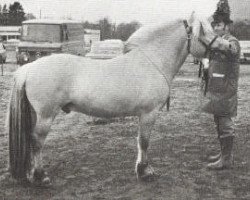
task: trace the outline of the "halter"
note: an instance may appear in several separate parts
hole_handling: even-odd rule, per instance
[[[192,26],[189,26],[187,20],[183,20],[184,26],[186,30],[187,34],[188,47],[187,45],[188,54],[189,52],[190,54],[191,42],[191,37],[193,30]]]
[[[208,45],[203,41],[199,38],[198,39],[200,43],[201,41],[201,43],[206,49],[205,53],[204,54],[206,59],[208,57],[209,51],[210,53],[212,48],[211,47],[215,41],[216,41],[219,36],[217,34],[213,39]]]
[[[189,26],[187,20],[183,20],[184,26],[186,30],[187,34],[187,40],[188,44],[187,47],[188,53],[190,53],[191,43],[191,36],[193,32],[193,30],[192,26]],[[215,41],[216,41],[219,36],[217,34],[208,45],[203,41],[199,38],[198,39],[199,42],[204,46],[206,50],[204,54],[206,58],[211,50],[211,47]]]
[[[212,48],[211,48],[213,44],[217,39],[220,36],[216,35],[211,41],[208,45],[203,41],[199,38],[198,39],[199,42],[204,46],[206,50],[203,57],[208,58],[210,53],[212,50]],[[191,42],[192,26],[189,26],[187,20],[183,20],[184,26],[186,30],[187,34],[187,41],[188,43],[187,48],[189,54],[190,52]],[[205,82],[204,96],[206,96],[206,95],[208,88],[208,69],[204,69],[203,67],[203,79]],[[201,75],[202,67],[202,63],[200,63],[199,72],[199,78]]]
[[[202,78],[205,82],[204,91],[204,95],[205,97],[208,90],[208,82],[209,80],[208,69],[205,69],[203,66],[202,62],[200,63],[199,72],[199,78],[201,75],[202,67],[203,69],[203,76]],[[211,42],[207,45],[205,42],[198,38],[199,42],[201,42],[201,43],[206,49],[205,54],[204,52],[204,57],[207,58],[211,57],[210,56],[210,53],[212,49],[211,48],[212,44],[216,41],[216,39],[220,36],[216,35]]]

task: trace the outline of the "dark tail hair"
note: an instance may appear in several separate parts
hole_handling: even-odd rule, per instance
[[[9,143],[9,163],[10,167],[9,169],[11,174],[15,179],[20,180],[27,178],[27,174],[31,169],[31,141],[32,123],[31,106],[27,98],[26,94],[25,85],[25,81],[21,82],[16,81],[13,87],[12,94],[9,107],[8,117],[8,121]]]

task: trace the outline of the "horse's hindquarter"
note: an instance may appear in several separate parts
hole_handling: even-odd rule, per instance
[[[78,73],[72,88],[73,91],[71,97],[73,102],[81,112],[88,112],[93,115],[102,116],[137,115],[141,112],[149,112],[164,101],[168,92],[168,88],[163,76],[157,71],[146,61],[138,55],[130,54],[118,57],[115,59],[103,61],[103,60],[95,61],[97,60],[88,60],[83,67],[79,68],[80,73]]]
[[[35,111],[43,112],[43,116],[46,112],[49,114],[55,112],[68,102],[69,102],[69,96],[71,85],[73,81],[75,72],[74,68],[79,62],[82,58],[80,57],[69,55],[63,54],[58,55],[54,55],[42,58],[34,62],[28,64],[22,67],[28,67],[28,71],[26,81],[26,88],[27,96],[32,106],[34,107]]]

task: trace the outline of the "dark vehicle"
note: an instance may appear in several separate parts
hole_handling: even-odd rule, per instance
[[[21,35],[21,39],[16,49],[17,63],[22,65],[26,63],[31,62],[43,56],[49,55],[53,53],[67,53],[84,56],[85,54],[84,29],[82,23],[77,21],[69,20],[47,20],[36,19],[22,22]]]

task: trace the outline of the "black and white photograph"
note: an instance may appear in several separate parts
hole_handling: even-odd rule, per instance
[[[0,199],[5,200],[178,200],[250,200],[250,0],[4,0],[0,0],[0,7]]]

